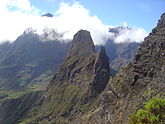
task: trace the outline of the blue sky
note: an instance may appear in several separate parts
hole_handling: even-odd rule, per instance
[[[165,13],[165,0],[76,0],[87,9],[89,10],[91,15],[95,15],[100,18],[100,19],[104,24],[111,25],[120,25],[124,22],[126,22],[131,26],[143,27],[147,32],[150,32],[151,31],[153,27],[155,27],[160,16],[164,11]],[[59,7],[59,3],[62,2],[72,3],[73,0],[30,0],[32,5],[34,5],[38,8],[46,12],[49,12],[54,13]]]

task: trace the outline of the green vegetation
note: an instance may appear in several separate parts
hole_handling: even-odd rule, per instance
[[[55,119],[55,122],[58,123],[68,123],[70,122],[66,117],[73,113],[71,111],[75,109],[75,110],[77,109],[81,111],[83,111],[83,113],[81,117],[81,119],[87,118],[98,112],[100,109],[101,108],[96,108],[96,105],[94,105],[92,100],[90,103],[82,104],[81,101],[82,95],[84,95],[84,93],[80,88],[79,86],[73,84],[65,83],[57,83],[53,88],[53,90],[51,90],[51,94],[53,94],[46,100],[47,102],[42,108],[42,113],[34,113],[36,112],[38,108],[32,108],[29,112],[28,116],[22,120],[21,120],[20,124],[24,124],[34,122],[34,123],[38,123],[38,120],[46,121],[45,123],[47,123],[47,118],[51,118]]]
[[[45,90],[50,81],[52,80],[53,76],[54,76],[52,71],[48,71],[44,73],[43,73],[39,76],[37,78],[33,78],[35,79],[33,80],[28,84],[28,88],[32,89],[41,90]]]
[[[36,111],[35,109],[30,111],[29,116],[22,120],[20,124],[24,124],[33,122],[38,123],[38,120],[47,121],[43,119],[47,119],[48,117],[53,118],[55,118],[56,122],[59,123],[66,123],[67,121],[67,119],[63,119],[63,117],[67,116],[73,108],[73,107],[76,103],[78,96],[81,91],[79,87],[72,84],[64,83],[58,83],[53,89],[51,93],[52,94],[47,102],[49,102],[41,109],[45,110],[44,112],[40,113],[33,113]],[[47,123],[46,121],[45,123]]]
[[[5,100],[10,99],[18,98],[33,91],[37,91],[41,89],[30,88],[26,88],[28,89],[24,89],[12,90],[0,90],[0,96],[6,96],[2,99],[0,99],[0,102]]]
[[[72,108],[75,103],[74,101],[77,101],[75,100],[80,91],[79,87],[71,84],[63,83],[65,84],[59,84],[55,87],[53,95],[51,97],[50,103],[48,105],[49,112],[53,110],[55,113],[60,114],[58,113],[64,114],[68,113]]]
[[[7,96],[3,99],[0,99],[0,101],[3,100],[15,98],[17,98],[27,93],[28,92],[30,91],[26,90],[22,91],[24,90],[20,91],[16,90],[0,90],[0,96],[5,96],[3,95]]]
[[[154,97],[145,104],[144,109],[139,109],[135,115],[133,115],[135,114],[131,115],[130,122],[132,124],[165,124],[165,99],[162,99]]]
[[[148,97],[152,96],[153,92],[154,94],[154,89],[150,87],[146,89],[146,90],[145,92],[144,90],[143,97]]]

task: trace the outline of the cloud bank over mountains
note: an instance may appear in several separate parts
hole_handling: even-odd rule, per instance
[[[90,15],[90,14],[89,10],[85,8],[77,2],[74,1],[72,4],[64,3],[60,3],[59,8],[58,10],[53,13],[54,15],[55,16],[50,18],[46,17],[42,17],[40,16],[43,12],[32,5],[31,4],[29,0],[1,0],[0,9],[0,14],[1,18],[0,25],[0,43],[3,42],[7,40],[13,41],[25,31],[26,29],[31,28],[35,29],[37,34],[43,34],[44,32],[43,30],[48,28],[53,29],[57,32],[60,33],[64,34],[63,36],[63,40],[72,39],[74,34],[79,30],[82,29],[89,30],[96,45],[105,44],[106,39],[114,39],[114,41],[118,43],[125,42],[133,42],[131,41],[139,42],[143,41],[144,37],[147,36],[147,32],[142,28],[137,28],[134,27],[128,30],[125,30],[121,31],[117,37],[112,33],[108,32],[108,28],[112,28],[116,26],[102,24],[104,23],[95,15]]]
[[[114,37],[114,42],[118,43],[127,42],[142,42],[147,35],[148,35],[146,31],[142,28],[138,28],[134,27],[133,28],[129,29],[131,28],[126,28],[119,31],[119,33],[117,37]]]

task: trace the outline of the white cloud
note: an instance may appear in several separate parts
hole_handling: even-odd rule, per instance
[[[22,10],[26,11],[31,10],[31,5],[29,1],[27,0],[14,0],[11,2],[13,3],[9,5],[15,6]]]
[[[24,32],[24,30],[30,27],[34,29],[36,29],[38,34],[42,34],[44,28],[49,28],[54,29],[58,32],[60,33],[64,33],[64,39],[72,39],[74,34],[79,30],[82,29],[89,30],[96,45],[97,44],[104,44],[106,40],[110,38],[114,38],[113,34],[108,32],[108,28],[113,27],[113,26],[104,25],[100,19],[96,16],[92,16],[89,11],[77,2],[73,2],[73,4],[61,3],[59,8],[54,14],[55,16],[51,18],[43,17],[38,16],[40,12],[37,8],[30,4],[29,0],[2,0],[0,6],[0,14],[1,18],[0,25],[0,42],[4,41],[5,40],[9,40],[13,41],[20,35]],[[142,29],[137,29],[129,31],[121,32],[120,31],[120,35],[116,38],[115,39],[116,42],[125,42],[126,39],[130,39],[130,41],[134,40],[135,41],[141,41],[144,37],[145,31]],[[11,8],[15,8],[15,11],[11,11]]]
[[[137,28],[133,27],[132,29],[128,29],[128,28],[125,29],[120,31],[118,36],[114,38],[114,40],[116,43],[129,42],[142,42],[144,40],[144,36],[145,37],[149,34],[142,28]]]
[[[70,5],[69,5],[65,3],[61,3],[58,11],[56,11],[55,16],[56,14],[55,20],[57,25],[54,27],[57,28],[59,32],[68,32],[63,36],[66,38],[67,38],[71,39],[76,32],[81,29],[85,29],[90,31],[92,36],[95,43],[96,44],[104,44],[105,40],[103,39],[106,39],[112,35],[108,31],[108,26],[104,25],[101,21],[97,16],[91,16],[88,10],[83,7],[83,6],[76,2],[74,4]]]

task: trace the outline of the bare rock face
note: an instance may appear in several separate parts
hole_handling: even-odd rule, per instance
[[[95,53],[95,49],[93,41],[90,35],[90,32],[83,30],[81,30],[77,32],[74,36],[72,43],[72,45],[68,53],[68,58],[75,56],[82,57],[80,58],[87,56],[88,54],[92,54]]]
[[[132,76],[130,77],[132,78],[130,84],[131,86],[138,85],[146,85],[145,81],[146,82],[150,82],[154,81],[159,82],[165,82],[165,75],[164,77],[165,71],[165,31],[165,12],[161,17],[161,18],[158,22],[157,27],[153,29],[149,36],[145,38],[145,39],[144,43],[142,43],[132,63],[129,64],[127,68],[128,70],[125,77],[129,77],[130,72]]]
[[[103,89],[104,91],[104,89],[107,84],[109,77],[109,60],[107,56],[106,57],[105,49],[106,48],[102,47],[99,54],[98,58],[95,64],[95,72],[96,74],[94,78],[93,84],[93,88],[99,92],[101,92]]]

